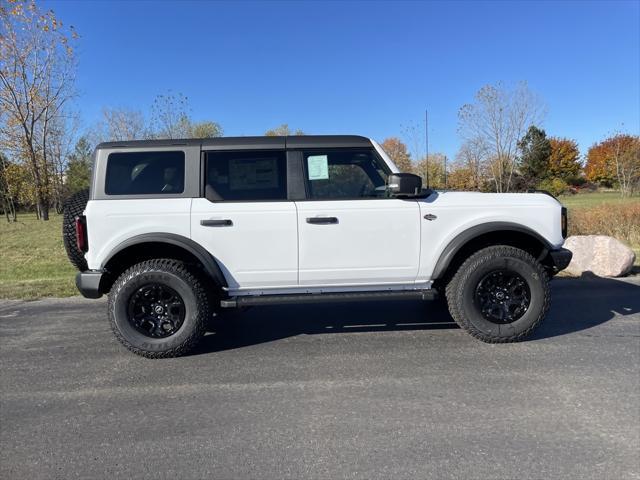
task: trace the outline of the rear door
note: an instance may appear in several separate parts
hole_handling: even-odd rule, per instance
[[[282,149],[261,149],[238,151],[203,151],[205,185],[203,198],[195,198],[192,203],[191,218],[191,234],[193,239],[206,248],[219,262],[231,290],[297,286],[298,265],[296,208],[294,202],[287,200],[287,178],[286,157],[283,141]]]
[[[420,252],[420,217],[419,206],[415,200],[402,200],[385,197],[385,185],[389,170],[373,148],[323,148],[301,150],[307,194],[307,200],[296,202],[298,211],[299,253],[299,285],[360,285],[365,286],[403,284],[414,282],[417,276]]]

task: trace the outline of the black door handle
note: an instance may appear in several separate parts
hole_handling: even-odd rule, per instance
[[[233,224],[232,220],[228,219],[219,219],[221,220],[213,219],[204,219],[206,220],[201,220],[200,223],[202,226],[219,227],[232,226]]]
[[[336,217],[310,217],[306,218],[307,223],[312,224],[337,224],[338,222],[338,218]]]

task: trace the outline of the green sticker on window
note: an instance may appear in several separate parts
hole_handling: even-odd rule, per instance
[[[328,159],[327,155],[316,155],[314,156],[310,156],[307,158],[308,166],[308,180],[323,180],[329,178],[328,165]]]

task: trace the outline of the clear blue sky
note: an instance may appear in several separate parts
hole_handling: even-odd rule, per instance
[[[474,93],[485,83],[527,81],[531,89],[544,99],[548,111],[543,125],[548,134],[578,139],[582,151],[614,130],[640,133],[640,1],[577,2],[322,2],[146,2],[46,1],[42,5],[53,9],[64,23],[74,25],[80,34],[78,86],[81,94],[78,103],[84,122],[95,122],[103,106],[117,106],[147,110],[155,95],[170,90],[188,95],[195,120],[213,119],[222,125],[226,135],[254,135],[283,123],[315,134],[358,133],[381,140],[388,136],[402,136],[402,125],[423,121],[425,106],[429,109],[430,149],[453,156],[458,148],[457,113],[460,106],[473,100]]]

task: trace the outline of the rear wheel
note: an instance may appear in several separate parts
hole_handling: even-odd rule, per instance
[[[549,306],[550,298],[547,274],[541,264],[525,251],[509,246],[492,246],[477,252],[464,262],[447,286],[446,295],[450,313],[458,324],[476,338],[491,343],[502,343],[522,340],[532,332],[545,316]]]
[[[186,354],[195,348],[204,334],[206,322],[210,314],[209,296],[199,275],[180,261],[168,259],[155,259],[136,264],[118,277],[109,294],[108,310],[112,329],[119,341],[127,348],[136,354],[150,358],[176,357]]]

